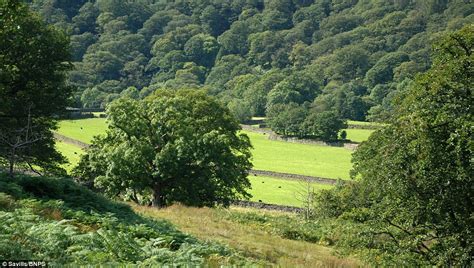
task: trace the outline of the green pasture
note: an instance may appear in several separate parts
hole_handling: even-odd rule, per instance
[[[79,140],[86,143],[90,143],[93,137],[100,134],[104,134],[106,129],[106,120],[103,118],[89,118],[91,119],[72,120],[68,120],[60,121],[59,126],[58,133],[71,138]],[[374,130],[368,129],[345,129],[347,135],[347,139],[356,142],[361,142],[367,140],[370,135]],[[347,121],[351,124],[354,123],[354,125],[370,125],[377,124],[371,122],[351,121]]]
[[[59,122],[59,127],[57,131],[59,134],[81,141],[85,143],[90,143],[95,135],[105,134],[107,127],[106,123],[106,119],[102,118],[87,118],[89,119],[71,120],[64,120]]]
[[[347,178],[350,167],[350,155],[351,151],[341,148],[298,144],[275,141],[268,140],[265,135],[251,132],[244,132],[250,137],[254,147],[253,152],[255,169],[301,174],[338,178]],[[301,206],[301,198],[299,197],[304,191],[306,183],[296,181],[258,176],[249,176],[252,186],[250,192],[253,196],[252,201],[261,201],[267,203],[294,206]],[[86,142],[90,142],[93,136],[104,133],[106,127],[104,119],[81,119],[83,120],[66,121],[60,122],[60,128],[58,132],[63,135]],[[55,144],[59,150],[71,163],[63,166],[69,171],[78,163],[80,156],[83,152],[79,147],[59,141]],[[331,188],[330,185],[311,183],[315,190]]]
[[[282,179],[250,175],[249,178],[253,188],[249,191],[252,195],[251,201],[259,202],[260,200],[264,203],[302,207],[302,200],[306,192],[307,194],[308,183],[301,181]],[[334,186],[315,183],[309,183],[310,189],[316,191],[324,189],[329,189]]]
[[[308,184],[303,182],[298,181],[251,175],[249,178],[253,188],[248,191],[254,196],[250,199],[257,202],[260,200],[265,203],[292,206],[301,206],[302,202],[301,199]],[[83,152],[80,148],[70,144],[59,141],[57,141],[56,144],[57,149],[68,159],[70,163],[64,166],[68,172],[78,163],[80,156]],[[328,189],[333,186],[322,184],[310,183],[310,187],[316,191],[322,189]]]
[[[375,130],[369,129],[356,129],[353,128],[349,129],[343,129],[346,131],[347,135],[346,139],[350,140],[353,142],[357,142],[359,143],[367,140],[369,137]]]
[[[348,179],[351,166],[350,160],[352,151],[339,147],[333,147],[292,143],[268,140],[266,135],[257,133],[242,131],[249,136],[254,147],[253,151],[253,163],[255,169],[289,173],[332,178]],[[92,119],[70,120],[60,121],[59,126],[58,133],[80,141],[88,143],[92,140],[93,136],[105,133],[106,127],[105,119],[97,118]]]
[[[254,169],[288,173],[322,177],[348,179],[351,166],[351,157],[352,151],[341,147],[334,147],[319,145],[315,145],[292,143],[281,141],[268,140],[267,135],[246,131],[241,131],[249,136],[253,146],[253,159]]]
[[[80,157],[83,153],[83,151],[79,147],[60,141],[56,141],[56,147],[60,153],[61,152],[64,155],[69,162],[69,163],[64,165],[63,167],[69,172],[79,161]]]

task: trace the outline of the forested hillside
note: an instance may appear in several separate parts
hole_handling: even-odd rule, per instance
[[[392,100],[410,84],[415,74],[427,70],[431,64],[430,56],[432,43],[443,32],[456,30],[474,21],[474,2],[463,0],[242,0],[123,1],[119,0],[73,1],[35,0],[30,5],[51,23],[70,34],[75,70],[70,73],[69,82],[79,88],[75,97],[75,106],[100,107],[123,95],[139,98],[148,95],[158,88],[185,88],[204,87],[212,94],[217,96],[242,120],[255,116],[269,116],[271,127],[281,132],[299,131],[302,125],[311,132],[312,122],[340,118],[345,119],[383,121],[392,113]]]

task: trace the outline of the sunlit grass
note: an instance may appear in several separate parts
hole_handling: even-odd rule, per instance
[[[251,200],[257,202],[260,200],[264,203],[292,206],[302,206],[301,198],[306,184],[302,182],[289,180],[266,177],[250,175],[249,179],[253,187],[249,191],[253,196]],[[57,149],[68,159],[69,163],[63,166],[69,173],[75,165],[76,166],[79,161],[80,155],[84,153],[79,147],[59,141],[57,141],[56,144]],[[332,188],[332,186],[323,184],[311,183],[311,186],[316,190]]]
[[[341,147],[333,147],[321,145],[315,145],[292,143],[281,141],[268,140],[267,135],[246,131],[242,131],[249,136],[254,148],[252,151],[254,168],[260,170],[265,170],[322,177],[348,179],[351,166],[350,162],[352,151]]]
[[[106,123],[106,119],[102,118],[88,118],[90,119],[70,120],[64,120],[59,122],[59,127],[57,132],[62,135],[78,140],[85,143],[90,143],[95,135],[105,134],[107,127]]]
[[[252,185],[252,189],[249,192],[254,196],[250,199],[253,201],[273,204],[302,207],[302,201],[307,191],[308,182],[274,178],[250,175],[249,179]],[[310,183],[309,186],[316,191],[323,189],[329,189],[334,186],[315,183]]]
[[[156,218],[163,218],[168,220],[178,227],[182,231],[204,240],[214,241],[226,244],[242,252],[245,256],[267,261],[272,263],[278,267],[355,267],[360,265],[357,261],[349,258],[340,258],[334,255],[331,248],[316,244],[305,242],[286,239],[273,235],[258,227],[235,222],[222,217],[223,212],[216,209],[204,208],[193,208],[176,205],[163,209],[132,205],[133,209],[140,214]]]
[[[56,141],[56,146],[57,150],[63,154],[69,162],[69,163],[64,165],[63,168],[64,168],[69,172],[71,171],[74,166],[76,166],[79,161],[80,157],[83,153],[82,149],[76,146],[60,141]]]
[[[378,127],[386,125],[387,124],[382,123],[372,122],[359,121],[349,120],[346,122],[350,125],[359,126],[374,126]]]
[[[322,177],[348,179],[351,166],[350,160],[352,151],[344,148],[319,145],[300,144],[269,140],[265,134],[242,131],[249,136],[254,147],[252,151],[253,155],[253,162],[255,170],[256,169]],[[61,121],[59,125],[58,133],[83,142],[90,143],[94,135],[105,134],[106,126],[105,119],[97,118],[92,119],[72,120]]]
[[[375,130],[369,129],[356,129],[352,128],[350,129],[345,129],[347,135],[346,139],[350,140],[353,142],[359,142],[359,143],[367,140],[369,137]]]

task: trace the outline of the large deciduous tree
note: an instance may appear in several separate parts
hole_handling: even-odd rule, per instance
[[[148,191],[153,192],[152,205],[157,206],[165,206],[176,201],[187,205],[210,206],[217,204],[227,205],[234,199],[241,197],[250,197],[245,188],[251,187],[247,177],[251,165],[250,142],[246,135],[236,133],[241,128],[229,111],[218,102],[201,91],[186,90],[170,91],[162,90],[143,100],[124,98],[117,100],[107,108],[109,127],[106,136],[96,139],[85,157],[83,157],[76,171],[82,179],[95,179],[95,185],[112,195],[123,194],[132,192],[141,193]]]
[[[71,66],[68,62],[70,58],[68,38],[62,33],[47,25],[35,14],[29,11],[26,5],[16,0],[0,1],[0,162],[5,161],[9,163],[10,174],[13,175],[14,166],[18,163],[41,167],[45,169],[57,168],[57,163],[63,161],[63,157],[55,150],[53,137],[51,131],[56,125],[51,116],[61,113],[65,108],[71,93],[71,89],[64,84],[66,72]]]

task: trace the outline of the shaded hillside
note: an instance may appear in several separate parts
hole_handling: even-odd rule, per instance
[[[197,266],[201,265],[212,266],[236,264],[241,265],[245,264],[246,260],[230,249],[215,243],[205,243],[182,233],[165,220],[151,219],[135,214],[127,205],[111,201],[76,184],[72,180],[41,177],[17,176],[13,179],[0,172],[0,244],[0,258],[12,260],[36,259],[46,261],[51,265],[78,264],[89,265],[98,264],[102,265],[137,264],[148,266],[174,265],[181,266]]]
[[[277,0],[246,0],[224,1],[211,0],[189,1],[122,1],[116,0],[76,1],[71,5],[69,1],[35,0],[31,5],[50,22],[66,30],[70,36],[76,70],[71,73],[70,82],[79,88],[75,104],[87,107],[100,107],[122,95],[140,98],[161,87],[207,87],[211,93],[217,95],[242,119],[252,116],[276,116],[283,111],[288,114],[286,118],[303,118],[310,107],[317,111],[335,110],[341,118],[383,120],[391,114],[391,100],[408,85],[415,74],[430,67],[430,45],[442,31],[452,31],[474,21],[474,2],[462,0]]]

